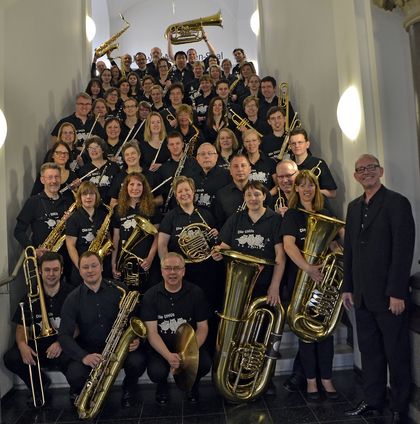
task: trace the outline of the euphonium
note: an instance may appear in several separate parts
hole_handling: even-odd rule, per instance
[[[340,318],[342,301],[341,302],[340,290],[343,279],[343,272],[341,267],[338,263],[340,259],[338,254],[332,253],[326,254],[330,244],[335,237],[339,229],[343,226],[345,222],[326,216],[302,210],[308,214],[307,230],[302,254],[309,264],[317,264],[324,262],[321,270],[324,275],[323,282],[317,283],[306,273],[299,268],[290,305],[287,312],[288,322],[291,329],[298,337],[307,342],[319,341],[329,336],[333,331]]]
[[[126,26],[121,30],[112,36],[110,38],[95,49],[95,55],[97,58],[101,57],[106,54],[111,52],[119,47],[119,44],[114,42],[130,27],[130,25],[124,18],[122,14],[120,14],[120,18],[125,22]]]
[[[104,258],[108,252],[112,249],[112,242],[107,236],[110,223],[113,212],[112,208],[106,205],[103,205],[108,209],[108,213],[105,218],[101,226],[97,232],[95,239],[93,239],[89,246],[88,251],[97,253],[101,258]]]
[[[49,251],[54,252],[58,252],[62,246],[65,240],[65,236],[64,232],[67,219],[69,218],[74,211],[76,207],[76,202],[74,202],[65,212],[61,219],[57,223],[56,225],[44,241],[38,248],[45,249]]]
[[[128,353],[128,349],[131,342],[137,337],[145,338],[147,330],[142,321],[137,318],[132,317],[127,328],[126,327],[130,313],[134,310],[140,295],[138,291],[132,291],[125,295],[125,289],[118,287],[124,294],[124,296],[120,303],[120,311],[106,340],[106,345],[101,355],[103,360],[91,371],[87,380],[80,394],[76,400],[75,405],[78,411],[79,418],[84,419],[92,419],[97,415],[123,364]]]
[[[273,265],[271,261],[229,250],[222,250],[221,253],[226,257],[227,271],[223,312],[220,314],[221,320],[218,328],[215,359],[213,366],[213,379],[220,393],[229,401],[237,403],[251,400],[261,395],[265,390],[275,369],[276,361],[279,357],[279,350],[284,323],[284,312],[281,304],[274,307],[267,306],[267,297],[260,297],[250,303],[253,289],[258,276],[264,265]]]
[[[176,45],[179,44],[183,44],[197,42],[201,41],[204,37],[203,32],[203,26],[218,26],[223,27],[222,22],[222,17],[220,9],[216,14],[209,16],[188,21],[173,24],[167,27],[165,31],[165,38],[170,39],[172,44]]]
[[[156,235],[157,231],[156,227],[146,219],[138,215],[135,216],[136,226],[129,237],[123,245],[122,243],[121,251],[118,258],[117,269],[122,273],[124,282],[128,287],[139,286],[140,282],[140,263],[144,260],[131,252],[137,245],[149,235]]]

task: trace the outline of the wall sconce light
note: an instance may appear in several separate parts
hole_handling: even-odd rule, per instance
[[[250,21],[250,26],[255,36],[258,36],[259,34],[260,24],[259,13],[258,9],[256,10],[255,10],[251,16]]]
[[[358,137],[361,126],[361,118],[362,116],[360,99],[358,91],[355,86],[349,86],[341,96],[337,108],[337,119],[340,127],[343,132],[350,140],[354,141]]]
[[[86,36],[89,42],[90,42],[94,39],[96,32],[96,25],[94,21],[91,17],[87,15],[86,18]]]
[[[7,123],[6,119],[2,110],[0,108],[0,148],[2,148],[6,139],[7,133]]]

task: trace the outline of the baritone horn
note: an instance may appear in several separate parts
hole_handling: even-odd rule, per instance
[[[168,26],[165,31],[165,38],[170,39],[171,43],[175,45],[182,44],[192,43],[201,41],[204,37],[204,26],[216,26],[223,27],[221,11],[219,10],[216,14],[209,16],[183,22],[173,24]]]
[[[345,223],[337,219],[299,209],[308,215],[307,232],[302,253],[306,261],[311,264],[322,264],[321,271],[325,277],[318,283],[311,279],[308,274],[299,269],[297,275],[294,289],[287,315],[290,328],[301,340],[308,342],[319,341],[329,336],[334,330],[340,318],[342,301],[340,292],[343,280],[343,271],[340,263],[342,255],[337,253],[327,253],[330,244],[335,237],[338,231]]]
[[[101,44],[100,46],[95,49],[95,56],[98,58],[102,57],[103,55],[111,53],[111,52],[119,47],[119,44],[114,42],[130,27],[130,23],[127,22],[121,13],[120,12],[120,17],[124,22],[126,25],[124,28],[112,36],[106,41]]]
[[[252,292],[259,275],[265,265],[275,265],[271,261],[230,250],[221,250],[220,253],[225,256],[226,264],[226,281],[223,311],[219,314],[221,319],[218,329],[216,345],[216,352],[213,367],[213,379],[219,392],[230,402],[238,403],[250,401],[264,393],[275,369],[276,361],[279,357],[279,351],[285,317],[283,308],[280,303],[272,307],[267,304],[267,297],[261,297],[251,301]]]

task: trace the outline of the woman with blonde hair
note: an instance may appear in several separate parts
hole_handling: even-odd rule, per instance
[[[162,116],[157,112],[150,112],[146,120],[144,132],[144,142],[140,144],[141,154],[141,163],[144,168],[154,172],[165,162],[169,159],[170,155],[167,145],[166,136],[166,131]]]
[[[238,141],[233,131],[228,128],[222,128],[218,133],[215,143],[215,147],[218,153],[218,157],[217,166],[221,167],[225,169],[229,169],[230,165],[230,160],[237,151],[239,147]]]

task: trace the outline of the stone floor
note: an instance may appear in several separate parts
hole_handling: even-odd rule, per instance
[[[264,424],[272,423],[291,424],[327,423],[348,424],[364,423],[379,424],[391,423],[390,410],[384,410],[384,417],[346,419],[342,412],[361,400],[362,392],[359,377],[352,371],[336,371],[333,377],[336,388],[340,395],[339,399],[332,401],[324,399],[315,403],[306,402],[304,393],[288,393],[281,386],[286,377],[275,377],[274,382],[277,389],[277,395],[272,397],[265,396],[249,404],[237,405],[228,404],[216,392],[210,381],[203,381],[200,387],[200,401],[198,405],[191,405],[185,400],[183,395],[174,385],[170,386],[170,401],[166,407],[159,407],[154,400],[154,386],[147,384],[139,385],[136,407],[124,409],[120,406],[121,387],[115,387],[108,396],[104,409],[96,419],[95,423],[150,424]],[[2,412],[3,424],[80,423],[75,410],[69,402],[68,389],[53,389],[51,402],[39,411],[26,406],[27,391],[15,391],[8,394],[2,401]]]

